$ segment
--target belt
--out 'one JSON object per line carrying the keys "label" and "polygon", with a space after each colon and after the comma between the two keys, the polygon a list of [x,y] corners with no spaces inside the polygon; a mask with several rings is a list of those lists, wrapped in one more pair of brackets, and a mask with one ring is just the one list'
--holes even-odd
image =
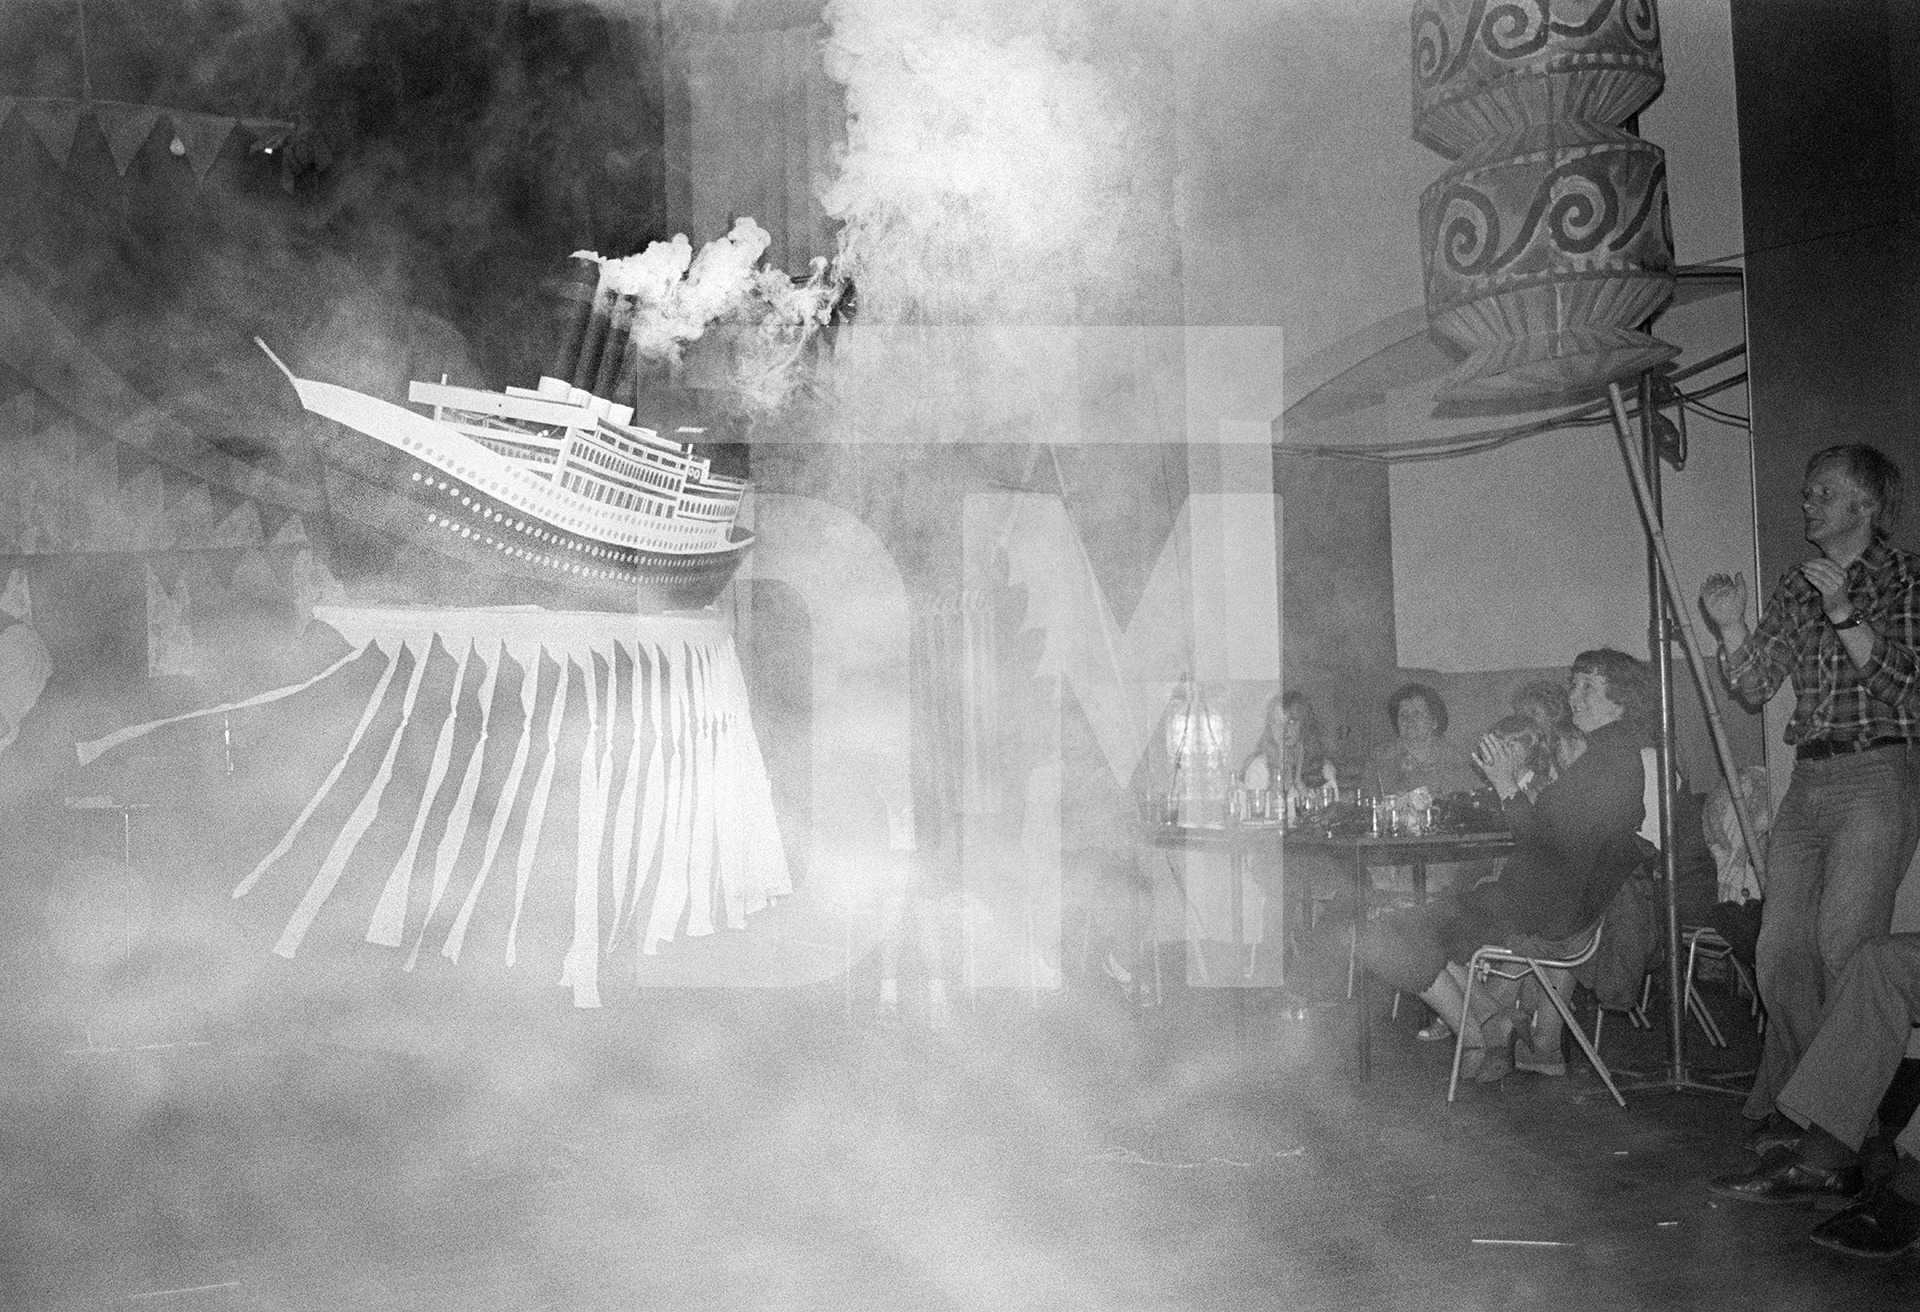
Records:
{"label": "belt", "polygon": [[1809,761],[1826,759],[1834,756],[1856,754],[1887,747],[1902,747],[1914,745],[1911,740],[1896,736],[1880,736],[1864,739],[1838,740],[1819,740],[1798,745],[1795,750],[1795,759],[1801,761]]}

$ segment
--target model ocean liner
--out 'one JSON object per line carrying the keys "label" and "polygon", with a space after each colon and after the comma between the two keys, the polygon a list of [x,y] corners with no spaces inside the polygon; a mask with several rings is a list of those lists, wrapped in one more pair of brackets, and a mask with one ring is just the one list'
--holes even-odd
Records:
{"label": "model ocean liner", "polygon": [[463,605],[536,603],[561,608],[650,612],[695,609],[711,602],[732,576],[753,537],[733,527],[747,484],[715,472],[686,440],[705,430],[682,427],[671,437],[633,423],[633,409],[551,376],[535,387],[495,391],[415,381],[408,399],[432,408],[432,417],[341,386],[299,378],[260,343],[292,383],[304,408],[339,425],[322,449],[330,516],[354,558],[349,571],[392,599]]}

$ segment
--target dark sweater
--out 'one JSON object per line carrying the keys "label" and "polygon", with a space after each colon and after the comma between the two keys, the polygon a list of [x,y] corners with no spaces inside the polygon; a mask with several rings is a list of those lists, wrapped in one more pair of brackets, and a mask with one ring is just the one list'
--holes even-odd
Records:
{"label": "dark sweater", "polygon": [[1598,921],[1627,877],[1652,849],[1636,835],[1644,816],[1643,736],[1622,720],[1589,733],[1587,751],[1531,802],[1523,792],[1503,803],[1517,846],[1497,882],[1478,892],[1485,914],[1510,929],[1550,939],[1565,938]]}

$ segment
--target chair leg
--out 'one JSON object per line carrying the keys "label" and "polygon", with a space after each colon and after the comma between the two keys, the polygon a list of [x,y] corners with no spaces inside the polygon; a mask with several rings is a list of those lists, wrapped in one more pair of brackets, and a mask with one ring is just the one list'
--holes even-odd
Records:
{"label": "chair leg", "polygon": [[1738,957],[1730,954],[1729,958],[1743,989],[1750,998],[1750,1016],[1755,1020],[1757,1032],[1764,1037],[1766,1017],[1760,1001],[1756,981]]}
{"label": "chair leg", "polygon": [[1626,1105],[1624,1098],[1613,1081],[1610,1071],[1600,1056],[1595,1046],[1578,1024],[1565,1000],[1551,987],[1543,969],[1536,963],[1529,962],[1530,968],[1555,1007],[1618,1104],[1624,1109]]}
{"label": "chair leg", "polygon": [[1695,984],[1701,934],[1697,931],[1688,936],[1688,953],[1684,984],[1685,1007],[1704,1031],[1710,1046],[1724,1049],[1727,1045],[1723,1034],[1708,1010]]}
{"label": "chair leg", "polygon": [[1727,1048],[1727,1042],[1716,1021],[1708,1010],[1700,993],[1689,984],[1686,997],[1688,1011],[1699,1024],[1705,1034],[1710,1045],[1717,1048]]}
{"label": "chair leg", "polygon": [[1456,1025],[1456,1040],[1447,1097],[1449,1103],[1454,1102],[1464,1053],[1465,1039],[1471,1006],[1471,995],[1477,973],[1470,964],[1463,992],[1461,1012]]}
{"label": "chair leg", "polygon": [[1355,989],[1357,969],[1357,941],[1358,929],[1357,922],[1351,930],[1346,992],[1347,1000],[1352,1001],[1355,995]]}
{"label": "chair leg", "polygon": [[1390,1015],[1390,1019],[1397,1021],[1402,995],[1400,990],[1396,989],[1394,993]]}

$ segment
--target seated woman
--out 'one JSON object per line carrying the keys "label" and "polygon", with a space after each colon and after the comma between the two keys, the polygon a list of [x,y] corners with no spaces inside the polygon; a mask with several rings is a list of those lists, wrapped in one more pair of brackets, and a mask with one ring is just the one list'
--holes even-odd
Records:
{"label": "seated woman", "polygon": [[[1492,740],[1510,744],[1520,763],[1518,781],[1520,789],[1530,801],[1559,774],[1559,766],[1552,747],[1553,735],[1540,722],[1525,713],[1504,716],[1490,727],[1481,742]],[[1417,1032],[1417,1037],[1425,1042],[1452,1039],[1454,1032],[1451,1024],[1458,1019],[1457,1011],[1449,1017],[1437,1017]],[[1575,756],[1585,748],[1585,739],[1573,730],[1569,718],[1568,725]]]}
{"label": "seated woman", "polygon": [[1240,777],[1243,787],[1295,794],[1335,781],[1335,770],[1326,755],[1314,710],[1304,693],[1294,689],[1270,699],[1266,709],[1263,734],[1241,769]]}
{"label": "seated woman", "polygon": [[[1645,665],[1620,651],[1601,649],[1582,653],[1575,661],[1569,689],[1573,718],[1588,744],[1573,763],[1531,797],[1523,786],[1527,755],[1513,741],[1488,736],[1475,759],[1497,791],[1517,845],[1498,880],[1369,925],[1358,945],[1360,960],[1377,975],[1401,991],[1416,992],[1444,1018],[1461,1017],[1466,962],[1477,948],[1490,944],[1551,956],[1580,941],[1602,915],[1620,886],[1654,849],[1636,834],[1643,817],[1642,746],[1647,745],[1651,686]],[[1466,1033],[1463,1072],[1482,1080],[1497,1079],[1511,1069],[1515,1014],[1476,988]],[[1546,1045],[1535,1037],[1535,1053]]]}
{"label": "seated woman", "polygon": [[1511,701],[1513,711],[1534,721],[1544,732],[1557,769],[1565,769],[1584,747],[1584,741],[1574,724],[1567,691],[1561,684],[1544,681],[1535,681],[1523,685],[1514,692]]}
{"label": "seated woman", "polygon": [[1422,683],[1409,683],[1396,690],[1387,702],[1387,714],[1397,736],[1372,753],[1365,770],[1365,783],[1381,796],[1399,795],[1424,787],[1433,797],[1472,791],[1479,783],[1469,754],[1446,737],[1449,720],[1447,707],[1437,691]]}

